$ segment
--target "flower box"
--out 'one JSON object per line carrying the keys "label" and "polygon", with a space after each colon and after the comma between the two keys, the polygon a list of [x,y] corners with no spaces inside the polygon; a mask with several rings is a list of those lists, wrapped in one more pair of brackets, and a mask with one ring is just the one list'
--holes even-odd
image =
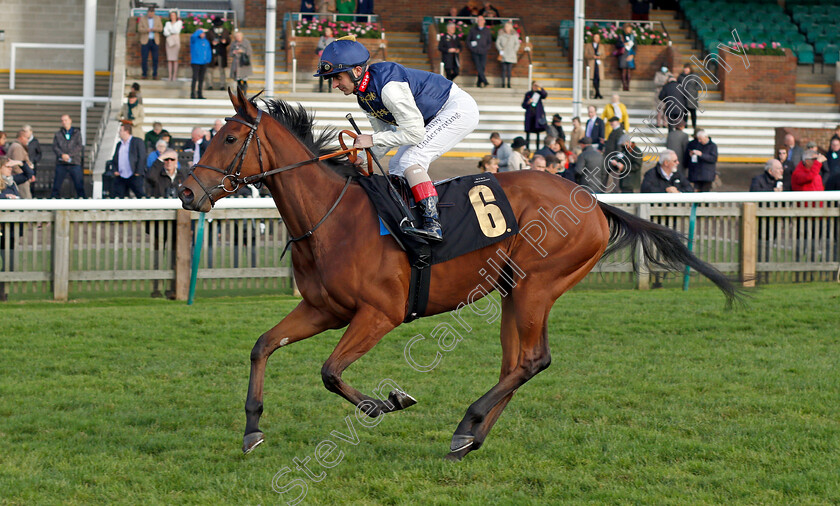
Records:
{"label": "flower box", "polygon": [[731,102],[772,103],[796,103],[796,76],[797,62],[795,57],[790,49],[784,49],[784,56],[764,55],[747,55],[748,69],[741,58],[723,51],[719,52],[721,58],[731,68],[727,71],[723,64],[718,65],[717,76],[720,81],[719,87],[724,101]]}

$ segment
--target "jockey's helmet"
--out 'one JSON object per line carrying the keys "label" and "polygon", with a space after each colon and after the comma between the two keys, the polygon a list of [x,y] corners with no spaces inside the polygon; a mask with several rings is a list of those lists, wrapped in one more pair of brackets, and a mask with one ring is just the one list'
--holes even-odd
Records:
{"label": "jockey's helmet", "polygon": [[[323,51],[319,62],[317,72],[313,75],[316,77],[329,76],[350,71],[357,66],[365,67],[370,57],[370,53],[364,45],[352,39],[346,38],[340,38],[330,43]],[[354,81],[356,80],[355,76],[351,75]]]}

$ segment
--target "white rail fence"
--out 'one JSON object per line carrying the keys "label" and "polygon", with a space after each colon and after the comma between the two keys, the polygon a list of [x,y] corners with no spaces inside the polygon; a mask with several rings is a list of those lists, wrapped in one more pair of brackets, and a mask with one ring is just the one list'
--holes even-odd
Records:
{"label": "white rail fence", "polygon": [[[13,299],[53,297],[56,301],[101,292],[119,294],[172,291],[180,300],[186,297],[198,213],[183,211],[176,199],[0,201],[0,293]],[[687,235],[692,205],[697,205],[693,247],[696,255],[730,275],[756,279],[760,283],[837,280],[840,261],[840,192],[812,193],[739,193],[675,195],[665,194],[599,195],[600,199]],[[289,257],[279,260],[288,235],[272,199],[225,199],[208,216],[198,277],[198,290],[235,292],[259,289],[291,291],[293,283]],[[655,272],[633,273],[627,252],[601,261],[583,284],[646,288],[655,283],[678,283],[681,277]],[[692,282],[704,282],[696,276]]]}

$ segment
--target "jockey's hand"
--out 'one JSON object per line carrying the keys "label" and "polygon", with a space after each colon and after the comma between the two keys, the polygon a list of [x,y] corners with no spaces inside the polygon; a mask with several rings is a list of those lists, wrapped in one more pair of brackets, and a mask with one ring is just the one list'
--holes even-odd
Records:
{"label": "jockey's hand", "polygon": [[373,146],[373,142],[372,135],[363,135],[358,136],[355,140],[353,146],[355,148],[369,148]]}

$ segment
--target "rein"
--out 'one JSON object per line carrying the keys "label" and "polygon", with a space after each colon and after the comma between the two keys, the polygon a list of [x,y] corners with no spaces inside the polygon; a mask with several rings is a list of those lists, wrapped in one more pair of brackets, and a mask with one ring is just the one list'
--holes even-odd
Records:
{"label": "rein", "polygon": [[[343,130],[339,132],[339,142],[342,149],[326,154],[270,170],[264,172],[260,137],[257,132],[263,113],[259,108],[257,116],[253,123],[234,117],[225,118],[225,121],[235,121],[247,126],[250,130],[246,139],[236,156],[231,162],[226,170],[207,165],[199,164],[194,165],[185,179],[192,176],[205,193],[195,206],[200,208],[206,199],[211,201],[211,207],[214,201],[210,193],[220,188],[228,194],[234,193],[244,184],[252,184],[261,181],[269,176],[297,168],[309,164],[322,161],[346,154],[351,163],[355,163],[360,148],[347,148],[341,135],[346,134],[354,139],[358,136],[349,130]],[[286,244],[280,258],[282,260],[292,243],[308,238],[321,226],[336,208],[348,189],[352,177],[348,177],[342,190],[332,206],[316,225],[299,237],[291,237]],[[253,138],[256,138],[260,173],[240,178],[241,171],[245,156]],[[222,179],[220,183],[209,188],[195,175],[195,169],[199,167],[209,169],[222,174]],[[371,152],[367,151],[369,173],[360,168],[361,173],[368,176],[372,174]],[[230,182],[230,190],[226,183]]]}

